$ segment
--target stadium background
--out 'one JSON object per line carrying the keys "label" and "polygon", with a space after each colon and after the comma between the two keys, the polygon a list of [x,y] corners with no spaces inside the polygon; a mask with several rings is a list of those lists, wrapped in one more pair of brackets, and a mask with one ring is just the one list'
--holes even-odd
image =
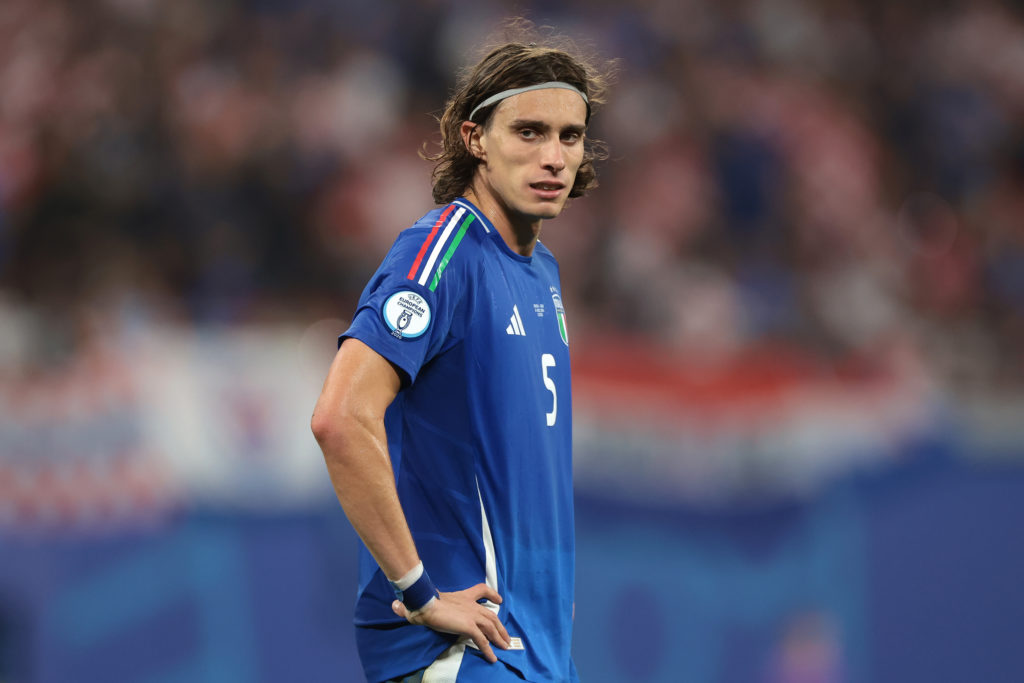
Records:
{"label": "stadium background", "polygon": [[1010,682],[1024,680],[1024,542],[1024,24],[1018,7],[993,1],[593,0],[478,4],[463,0],[364,3],[351,0],[4,0],[0,19],[0,681],[358,681],[350,628],[355,568],[354,536],[333,497],[307,422],[335,343],[361,287],[396,233],[429,207],[429,165],[416,157],[458,69],[505,14],[523,13],[621,61],[618,85],[591,132],[611,143],[612,159],[601,167],[602,187],[545,228],[544,239],[561,259],[576,377],[579,567],[575,653],[585,682],[762,683]]}

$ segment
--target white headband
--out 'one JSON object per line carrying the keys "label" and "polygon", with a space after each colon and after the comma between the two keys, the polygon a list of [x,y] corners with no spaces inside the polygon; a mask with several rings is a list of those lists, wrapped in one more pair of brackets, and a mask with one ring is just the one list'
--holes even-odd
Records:
{"label": "white headband", "polygon": [[507,98],[529,91],[544,89],[565,89],[573,91],[580,95],[589,108],[589,101],[586,95],[576,87],[568,83],[559,81],[551,81],[529,86],[511,89],[499,92],[487,98],[473,109],[468,118],[469,121],[472,121],[476,113],[481,109],[489,106]]}

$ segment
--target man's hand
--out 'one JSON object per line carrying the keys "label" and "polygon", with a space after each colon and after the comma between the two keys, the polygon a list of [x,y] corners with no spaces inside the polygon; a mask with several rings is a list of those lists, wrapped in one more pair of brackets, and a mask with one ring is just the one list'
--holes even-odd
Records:
{"label": "man's hand", "polygon": [[392,603],[393,611],[413,624],[423,625],[440,632],[462,635],[469,637],[489,662],[494,663],[498,660],[489,643],[493,643],[502,649],[510,648],[510,637],[495,613],[477,600],[486,599],[498,605],[502,602],[501,595],[483,583],[464,590],[448,593],[440,592],[439,597],[415,612],[409,612],[403,603],[397,600]]}

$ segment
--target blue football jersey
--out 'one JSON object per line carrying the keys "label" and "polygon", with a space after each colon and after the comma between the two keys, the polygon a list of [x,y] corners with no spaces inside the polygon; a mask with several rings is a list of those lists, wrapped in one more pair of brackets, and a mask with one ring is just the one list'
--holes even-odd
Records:
{"label": "blue football jersey", "polygon": [[[414,226],[402,232],[365,289],[350,328],[341,337],[361,339],[401,371],[403,386],[384,419],[398,493],[424,566],[439,589],[450,593],[485,581],[503,596],[503,604],[494,607],[513,640],[513,649],[494,652],[531,681],[577,681],[570,653],[574,592],[574,532],[571,435],[572,429],[569,344],[556,260],[539,242],[530,258],[513,252],[483,214],[465,198],[425,214]],[[390,609],[395,593],[381,570],[363,546],[356,616],[357,644],[369,681],[385,680],[428,665],[455,641],[454,637],[400,620]]]}

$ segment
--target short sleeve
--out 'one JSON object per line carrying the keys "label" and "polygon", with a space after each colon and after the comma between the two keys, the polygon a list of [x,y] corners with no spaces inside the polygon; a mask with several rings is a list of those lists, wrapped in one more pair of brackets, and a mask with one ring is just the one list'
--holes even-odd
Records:
{"label": "short sleeve", "polygon": [[363,291],[351,325],[339,338],[339,344],[349,337],[359,339],[404,372],[403,384],[413,384],[421,368],[440,352],[449,341],[453,323],[464,295],[459,264],[444,262],[444,278],[428,279],[415,277],[432,240],[431,231],[420,228],[411,228],[401,234]]}

